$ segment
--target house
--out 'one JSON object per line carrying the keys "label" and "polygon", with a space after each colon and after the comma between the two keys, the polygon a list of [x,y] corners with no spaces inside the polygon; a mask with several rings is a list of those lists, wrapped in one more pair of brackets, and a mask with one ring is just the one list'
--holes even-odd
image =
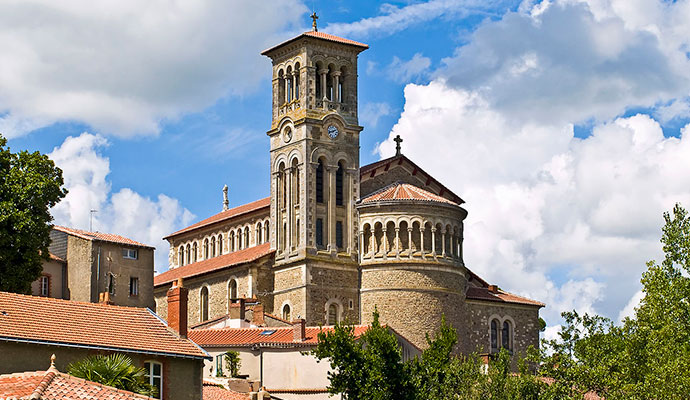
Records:
{"label": "house", "polygon": [[[205,359],[210,359],[209,354],[186,337],[186,323],[172,322],[169,326],[148,308],[127,307],[101,303],[81,302],[0,292],[0,374],[23,373],[27,371],[41,371],[53,353],[58,357],[54,367],[65,372],[69,364],[95,354],[123,353],[130,357],[136,365],[146,368],[151,384],[159,388],[160,398],[166,400],[200,400],[202,396],[202,371]],[[172,309],[179,308],[179,291],[172,290]]]}
{"label": "house", "polygon": [[50,259],[43,263],[43,271],[41,277],[32,284],[32,295],[88,302],[98,302],[101,293],[107,292],[111,302],[117,305],[154,308],[153,289],[154,261],[154,248],[147,245],[119,235],[99,232],[92,232],[60,226],[54,226],[51,232]]}

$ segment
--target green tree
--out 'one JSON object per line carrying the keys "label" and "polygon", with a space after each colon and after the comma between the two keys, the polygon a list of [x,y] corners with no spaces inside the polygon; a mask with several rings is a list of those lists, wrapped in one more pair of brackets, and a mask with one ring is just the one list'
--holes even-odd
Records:
{"label": "green tree", "polygon": [[52,217],[49,212],[50,208],[66,195],[67,191],[62,188],[63,183],[62,172],[47,156],[36,152],[31,153],[24,151],[13,153],[6,146],[7,140],[0,135],[0,290],[21,293],[29,293],[31,284],[40,276],[42,269],[42,261],[49,258],[48,248]]}
{"label": "green tree", "polygon": [[230,373],[230,377],[237,377],[239,374],[239,370],[241,366],[241,360],[238,352],[229,350],[225,354],[225,364],[226,368]]}
{"label": "green tree", "polygon": [[114,353],[109,355],[94,355],[73,363],[68,366],[68,373],[74,376],[113,387],[153,397],[157,397],[157,389],[149,384],[149,380],[146,374],[146,370],[135,366],[130,358],[120,353]]}

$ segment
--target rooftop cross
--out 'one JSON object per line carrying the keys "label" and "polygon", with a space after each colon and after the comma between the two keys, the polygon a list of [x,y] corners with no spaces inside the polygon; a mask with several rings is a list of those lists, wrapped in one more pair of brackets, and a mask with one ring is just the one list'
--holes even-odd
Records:
{"label": "rooftop cross", "polygon": [[311,17],[313,21],[312,25],[312,29],[314,32],[318,31],[317,27],[317,23],[316,21],[318,18],[317,14],[314,11],[313,14],[309,17]]}
{"label": "rooftop cross", "polygon": [[403,142],[403,139],[399,136],[401,135],[398,135],[393,139],[396,143],[396,156],[400,156],[401,154],[401,142]]}

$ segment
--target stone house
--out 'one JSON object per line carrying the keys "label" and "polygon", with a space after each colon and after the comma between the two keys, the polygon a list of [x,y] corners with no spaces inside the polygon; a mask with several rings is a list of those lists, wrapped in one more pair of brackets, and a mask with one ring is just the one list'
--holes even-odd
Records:
{"label": "stone house", "polygon": [[148,308],[128,307],[105,304],[99,304],[0,292],[0,374],[8,374],[42,370],[52,354],[56,355],[55,367],[65,372],[69,364],[95,354],[123,353],[130,357],[135,364],[147,370],[150,383],[159,388],[159,397],[165,400],[200,400],[202,395],[202,371],[205,359],[211,358],[206,352],[186,337],[186,328],[176,323],[170,327]]}
{"label": "stone house", "polygon": [[158,313],[165,318],[166,296],[174,281],[183,277],[190,294],[189,317],[193,325],[224,316],[239,298],[254,298],[263,305],[265,312],[287,321],[303,318],[309,326],[330,325],[344,321],[367,326],[376,307],[381,321],[420,348],[426,347],[425,334],[437,331],[443,315],[458,332],[458,351],[492,353],[503,347],[516,354],[539,344],[539,310],[545,304],[506,292],[478,277],[465,263],[463,243],[466,212],[463,199],[403,154],[398,136],[396,155],[362,167],[359,163],[361,127],[358,122],[357,67],[359,53],[367,49],[368,45],[314,30],[306,32],[262,52],[272,60],[272,117],[268,135],[270,147],[270,197],[229,209],[228,189],[224,188],[223,211],[165,237],[170,244],[169,270],[154,277],[154,292]]}
{"label": "stone house", "polygon": [[92,232],[59,226],[54,226],[51,232],[50,259],[43,263],[43,275],[32,284],[32,295],[88,302],[98,302],[101,294],[107,292],[111,302],[118,305],[154,308],[155,304],[153,296],[154,248],[119,235],[97,232]]}

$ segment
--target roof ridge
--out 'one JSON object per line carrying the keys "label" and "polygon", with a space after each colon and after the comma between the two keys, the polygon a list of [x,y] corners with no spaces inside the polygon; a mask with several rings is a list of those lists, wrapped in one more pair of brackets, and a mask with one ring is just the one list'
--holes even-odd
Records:
{"label": "roof ridge", "polygon": [[132,395],[145,399],[150,399],[150,397],[145,395],[123,389],[118,388],[98,382],[88,380],[88,379],[78,377],[59,371],[55,373],[56,377],[64,378],[68,380],[80,382],[103,388],[121,393]]}
{"label": "roof ridge", "polygon": [[29,398],[33,400],[40,399],[47,388],[54,379],[56,375],[55,371],[49,369],[36,387],[33,391]]}
{"label": "roof ridge", "polygon": [[21,296],[35,299],[39,299],[42,301],[49,301],[57,303],[67,304],[74,305],[87,305],[91,307],[106,307],[123,309],[132,310],[134,309],[139,310],[147,310],[152,311],[147,307],[125,306],[123,305],[109,304],[89,302],[76,300],[71,300],[49,297],[10,292],[0,291],[0,296],[4,295],[17,296]]}

